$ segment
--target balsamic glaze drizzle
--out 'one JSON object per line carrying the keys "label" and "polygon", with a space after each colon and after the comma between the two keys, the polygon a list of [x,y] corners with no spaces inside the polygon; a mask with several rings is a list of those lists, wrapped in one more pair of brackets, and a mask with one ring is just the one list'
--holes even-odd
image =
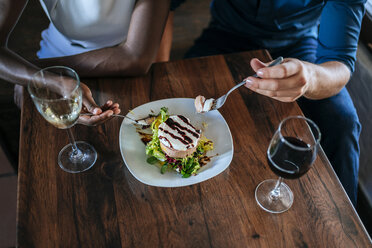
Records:
{"label": "balsamic glaze drizzle", "polygon": [[[191,135],[195,137],[195,138],[199,138],[200,136],[200,130],[195,129],[191,124],[187,118],[181,115],[177,115],[177,117],[181,119],[184,123],[186,123],[189,127],[184,126],[170,118],[168,118],[165,122],[166,125],[171,129],[177,132],[180,136],[174,134],[166,130],[161,127],[158,129],[169,135],[173,138],[178,140],[188,147],[189,148],[195,144],[192,144],[194,140],[187,135]],[[158,138],[160,139],[164,139],[166,138],[162,136]],[[171,144],[168,139],[167,141],[170,145]]]}

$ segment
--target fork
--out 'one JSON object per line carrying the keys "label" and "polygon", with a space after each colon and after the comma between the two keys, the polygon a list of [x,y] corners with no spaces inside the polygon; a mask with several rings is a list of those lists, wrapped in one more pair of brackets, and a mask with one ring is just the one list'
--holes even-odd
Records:
{"label": "fork", "polygon": [[[224,95],[223,95],[217,99],[213,101],[212,106],[210,110],[216,110],[223,106],[229,94],[233,91],[246,83],[244,79],[243,81],[232,88]],[[273,62],[268,65],[267,67],[271,67],[281,63],[283,61],[283,57],[279,56],[281,57],[276,58]],[[258,77],[257,74],[254,74],[253,77]]]}
{"label": "fork", "polygon": [[[118,114],[114,114],[110,116],[115,117],[127,118],[132,121],[140,125],[145,126],[150,125],[153,119],[153,117],[148,117],[136,120],[130,117]],[[82,113],[79,115],[84,116],[92,116],[95,114],[89,113]]]}

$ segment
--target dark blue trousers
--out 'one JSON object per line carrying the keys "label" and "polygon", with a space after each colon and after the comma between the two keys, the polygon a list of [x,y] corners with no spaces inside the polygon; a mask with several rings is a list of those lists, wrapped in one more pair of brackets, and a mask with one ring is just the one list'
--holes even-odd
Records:
{"label": "dark blue trousers", "polygon": [[[361,130],[361,126],[352,100],[346,88],[343,88],[340,93],[327,99],[317,100],[310,100],[303,97],[297,100],[305,116],[313,120],[320,128],[322,135],[321,145],[354,206],[356,206],[359,163],[359,137]],[[196,57],[260,49],[267,49],[274,59],[279,56],[296,58],[310,62],[314,62],[316,57],[317,40],[313,38],[305,38],[288,47],[272,49],[267,47],[261,47],[258,42],[220,29],[212,24],[211,24],[196,41],[186,54],[185,57]]]}

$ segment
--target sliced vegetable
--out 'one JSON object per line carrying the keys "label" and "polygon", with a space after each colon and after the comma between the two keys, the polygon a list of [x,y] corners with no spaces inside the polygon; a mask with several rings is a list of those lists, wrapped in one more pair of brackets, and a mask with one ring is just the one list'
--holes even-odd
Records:
{"label": "sliced vegetable", "polygon": [[152,164],[154,164],[159,161],[156,157],[152,156],[148,158],[147,159],[147,163]]}

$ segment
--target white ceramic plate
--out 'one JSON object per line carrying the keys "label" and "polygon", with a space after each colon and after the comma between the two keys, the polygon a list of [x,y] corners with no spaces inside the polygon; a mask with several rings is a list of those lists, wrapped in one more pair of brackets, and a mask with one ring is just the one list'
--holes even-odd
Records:
{"label": "white ceramic plate", "polygon": [[[218,155],[213,157],[208,163],[199,170],[197,175],[188,178],[184,178],[175,171],[169,171],[164,174],[160,174],[160,168],[155,165],[148,164],[146,161],[145,146],[131,121],[126,117],[121,125],[119,136],[121,154],[127,167],[134,177],[143,183],[148,185],[162,187],[180,187],[195,184],[209,179],[224,171],[230,165],[233,155],[233,143],[231,134],[228,126],[222,115],[217,111],[212,111],[205,114],[197,114],[194,105],[194,99],[186,98],[171,98],[150,102],[137,107],[130,112],[127,116],[136,119],[148,116],[151,113],[158,114],[161,107],[167,107],[169,115],[174,115],[178,114],[189,118],[195,127],[202,130],[205,136],[213,141],[214,145],[214,149],[206,154],[209,156]],[[204,129],[202,122],[208,124]]]}

